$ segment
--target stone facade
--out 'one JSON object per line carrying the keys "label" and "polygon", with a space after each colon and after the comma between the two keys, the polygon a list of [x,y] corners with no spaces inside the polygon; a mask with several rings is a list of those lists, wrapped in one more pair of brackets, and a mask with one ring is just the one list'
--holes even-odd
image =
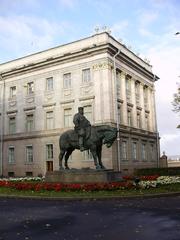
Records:
{"label": "stone facade", "polygon": [[[135,168],[158,166],[159,143],[156,120],[154,89],[154,82],[159,78],[152,73],[152,67],[141,59],[110,35],[105,32],[87,38],[8,62],[0,65],[0,87],[1,97],[0,101],[1,139],[1,151],[0,174],[6,176],[44,175],[47,171],[58,170],[59,140],[61,133],[73,127],[72,118],[79,106],[83,106],[86,116],[94,125],[107,124],[120,128],[120,136],[110,150],[103,147],[103,162],[106,168],[130,173]],[[70,167],[76,168],[95,167],[89,152],[80,153],[79,151],[74,151],[69,162]],[[119,151],[116,150],[119,143]]]}

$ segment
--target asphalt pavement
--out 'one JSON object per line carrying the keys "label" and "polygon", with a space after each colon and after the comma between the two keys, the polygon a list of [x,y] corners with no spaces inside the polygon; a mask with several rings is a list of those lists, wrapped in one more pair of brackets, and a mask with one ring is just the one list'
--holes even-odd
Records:
{"label": "asphalt pavement", "polygon": [[119,199],[97,200],[78,200],[73,201],[51,200],[12,199],[4,198],[0,198],[0,240],[86,240],[93,240],[97,239],[110,240],[180,240],[180,196],[169,197],[153,198]]}

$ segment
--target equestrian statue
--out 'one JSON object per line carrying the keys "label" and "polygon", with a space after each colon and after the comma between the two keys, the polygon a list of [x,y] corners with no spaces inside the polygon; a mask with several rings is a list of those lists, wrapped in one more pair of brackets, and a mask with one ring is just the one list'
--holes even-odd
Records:
{"label": "equestrian statue", "polygon": [[65,132],[60,136],[59,143],[60,150],[59,159],[59,166],[60,170],[64,169],[63,166],[63,156],[65,159],[65,169],[69,169],[68,165],[68,161],[69,157],[75,149],[80,149],[80,151],[89,150],[93,156],[94,162],[96,169],[105,169],[105,168],[102,163],[101,157],[102,149],[102,145],[105,144],[108,148],[112,146],[113,143],[117,137],[117,129],[108,125],[92,126],[88,120],[84,115],[84,111],[83,107],[79,107],[78,109],[78,113],[75,114],[73,120],[74,126],[75,124],[74,130],[69,130]]}

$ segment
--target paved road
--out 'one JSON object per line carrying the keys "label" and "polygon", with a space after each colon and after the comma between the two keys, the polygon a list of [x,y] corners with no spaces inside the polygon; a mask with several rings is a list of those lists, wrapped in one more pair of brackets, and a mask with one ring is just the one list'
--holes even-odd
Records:
{"label": "paved road", "polygon": [[10,199],[6,199],[0,198],[0,240],[87,240],[93,240],[97,239],[110,240],[180,240],[180,197],[163,197],[161,198],[138,199],[106,200],[105,201],[99,200],[67,201],[62,201]]}

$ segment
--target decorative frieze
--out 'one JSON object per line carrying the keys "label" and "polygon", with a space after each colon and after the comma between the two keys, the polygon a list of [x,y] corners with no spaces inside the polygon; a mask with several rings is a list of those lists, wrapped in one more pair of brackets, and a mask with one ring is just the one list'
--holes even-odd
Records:
{"label": "decorative frieze", "polygon": [[109,62],[105,61],[107,62],[102,62],[94,64],[92,68],[93,68],[94,71],[106,69],[112,69],[113,68],[113,64],[110,62]]}

